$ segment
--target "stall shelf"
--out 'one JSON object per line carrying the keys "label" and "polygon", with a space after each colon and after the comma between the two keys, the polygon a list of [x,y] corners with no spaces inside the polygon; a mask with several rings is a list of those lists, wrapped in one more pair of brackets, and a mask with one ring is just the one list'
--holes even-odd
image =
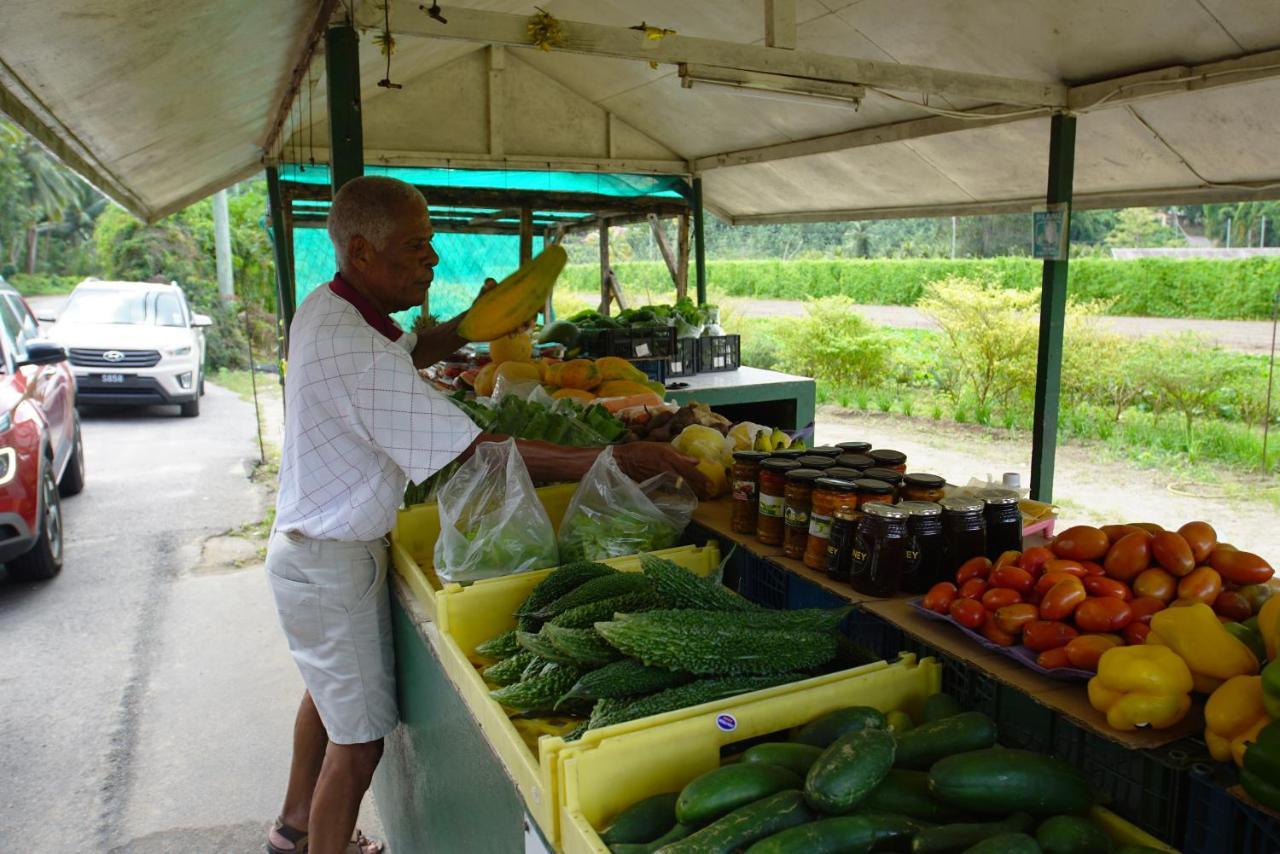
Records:
{"label": "stall shelf", "polygon": [[666,397],[680,405],[692,402],[704,403],[733,422],[748,421],[773,425],[789,432],[804,432],[813,426],[816,408],[816,385],[814,379],[745,366],[733,371],[700,374],[679,380],[688,387],[668,391]]}

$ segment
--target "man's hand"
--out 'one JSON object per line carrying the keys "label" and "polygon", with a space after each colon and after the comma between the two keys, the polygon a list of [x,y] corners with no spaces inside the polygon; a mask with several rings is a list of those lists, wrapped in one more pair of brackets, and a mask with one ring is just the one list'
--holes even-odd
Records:
{"label": "man's hand", "polygon": [[613,453],[621,469],[634,480],[641,481],[665,472],[671,472],[683,478],[688,482],[700,499],[706,499],[712,496],[712,483],[698,468],[698,459],[679,453],[669,444],[653,442],[636,442],[613,447]]}

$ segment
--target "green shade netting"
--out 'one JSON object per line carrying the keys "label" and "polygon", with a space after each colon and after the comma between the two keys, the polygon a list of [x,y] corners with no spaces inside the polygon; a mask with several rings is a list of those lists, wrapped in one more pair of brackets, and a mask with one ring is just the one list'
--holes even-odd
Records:
{"label": "green shade netting", "polygon": [[[383,166],[365,165],[365,174],[393,177],[427,189],[434,186],[589,193],[617,197],[637,197],[682,198],[688,194],[688,186],[681,177],[609,173],[518,170],[490,170]],[[330,184],[329,170],[326,165],[282,164],[278,167],[280,181],[309,184]]]}

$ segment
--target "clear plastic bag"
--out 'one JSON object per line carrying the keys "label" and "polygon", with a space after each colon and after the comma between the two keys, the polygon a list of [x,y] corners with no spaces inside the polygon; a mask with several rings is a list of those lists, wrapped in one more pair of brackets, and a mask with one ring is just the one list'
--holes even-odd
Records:
{"label": "clear plastic bag", "polygon": [[687,483],[677,476],[665,473],[638,484],[622,472],[614,457],[612,448],[606,448],[599,456],[575,492],[560,527],[559,543],[562,561],[597,560],[669,548],[677,544],[697,504],[697,498]]}
{"label": "clear plastic bag", "polygon": [[439,492],[441,532],[434,551],[436,571],[443,581],[462,583],[556,566],[559,562],[555,533],[545,509],[538,498],[529,474],[512,439],[502,443],[482,443]]}

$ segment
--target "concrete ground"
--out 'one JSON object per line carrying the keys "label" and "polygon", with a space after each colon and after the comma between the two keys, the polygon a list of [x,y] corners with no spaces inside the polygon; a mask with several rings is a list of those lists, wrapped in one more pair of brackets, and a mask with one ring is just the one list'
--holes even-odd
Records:
{"label": "concrete ground", "polygon": [[[292,721],[303,687],[280,632],[258,552],[262,542],[221,535],[261,520],[272,496],[249,478],[257,453],[253,407],[230,392],[209,384],[199,419],[179,419],[174,408],[88,410],[84,419],[88,487],[65,503],[66,550],[63,574],[49,583],[25,584],[0,576],[0,851],[42,852],[219,853],[261,851],[265,829],[279,809],[287,775]],[[362,826],[376,831],[376,817],[368,810]]]}

